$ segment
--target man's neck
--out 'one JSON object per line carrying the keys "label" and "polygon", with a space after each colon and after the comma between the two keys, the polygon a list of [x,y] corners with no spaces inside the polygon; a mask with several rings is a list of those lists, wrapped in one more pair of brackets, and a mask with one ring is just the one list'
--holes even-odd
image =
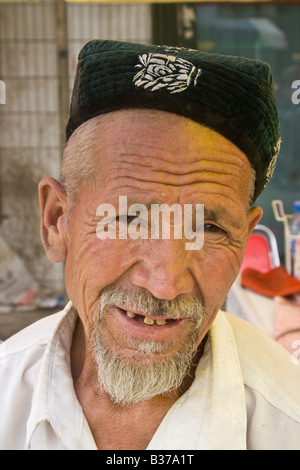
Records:
{"label": "man's neck", "polygon": [[74,332],[71,353],[71,365],[75,391],[94,438],[96,444],[99,449],[105,450],[114,449],[131,450],[146,449],[162,420],[169,410],[182,394],[190,387],[193,380],[197,363],[203,352],[199,350],[188,375],[180,388],[162,396],[156,396],[147,401],[124,406],[119,405],[114,403],[104,389],[99,386],[97,372],[91,353],[85,343],[83,326],[79,319]]}

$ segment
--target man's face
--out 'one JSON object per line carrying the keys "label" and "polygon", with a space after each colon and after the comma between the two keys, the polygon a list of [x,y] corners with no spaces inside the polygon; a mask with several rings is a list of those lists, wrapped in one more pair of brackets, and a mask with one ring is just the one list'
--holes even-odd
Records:
{"label": "man's face", "polygon": [[[100,295],[112,287],[118,291],[126,293],[125,297],[114,298],[101,308],[101,335],[107,348],[129,363],[146,361],[143,346],[151,343],[156,352],[146,359],[157,363],[173,358],[184,346],[193,331],[194,335],[193,341],[197,347],[206,334],[239,271],[248,236],[262,214],[257,208],[246,215],[249,194],[250,166],[244,154],[229,141],[217,133],[183,117],[157,112],[155,116],[145,110],[129,110],[107,114],[101,123],[95,143],[95,151],[97,164],[93,181],[83,189],[71,217],[66,237],[66,286],[68,294],[80,315],[87,337],[97,337],[99,326],[98,320]],[[186,239],[135,239],[129,238],[100,240],[97,235],[97,226],[101,218],[96,215],[98,206],[102,204],[114,205],[118,217],[119,196],[127,196],[128,204],[139,203],[149,207],[152,203],[180,204],[184,209],[184,204],[205,204],[204,246],[198,250],[186,250]],[[195,310],[199,312],[198,320],[189,316],[188,309],[174,313],[180,302],[197,303]],[[140,305],[129,296],[144,294],[146,301]],[[163,318],[172,302],[176,304],[168,321]],[[154,308],[150,300],[155,298],[164,302]]]}

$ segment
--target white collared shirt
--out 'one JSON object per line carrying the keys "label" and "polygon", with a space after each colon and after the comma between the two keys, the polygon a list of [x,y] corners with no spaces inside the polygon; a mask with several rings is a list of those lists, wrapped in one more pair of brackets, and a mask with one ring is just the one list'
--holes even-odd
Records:
{"label": "white collared shirt", "polygon": [[[195,380],[191,386],[170,409],[152,438],[147,450],[244,449],[300,449],[300,367],[284,349],[253,326],[220,310],[210,330],[204,353],[197,368]],[[40,320],[7,340],[0,347],[0,449],[53,449],[88,450],[97,448],[88,424],[74,390],[70,367],[70,349],[77,313],[70,302],[63,311]]]}

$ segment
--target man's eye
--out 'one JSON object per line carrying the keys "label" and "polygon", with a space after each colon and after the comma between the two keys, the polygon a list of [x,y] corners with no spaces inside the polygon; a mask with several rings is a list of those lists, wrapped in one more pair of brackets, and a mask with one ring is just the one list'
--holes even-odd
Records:
{"label": "man's eye", "polygon": [[210,232],[217,232],[221,229],[219,227],[213,224],[205,224],[204,226],[204,230]]}
{"label": "man's eye", "polygon": [[218,226],[214,224],[208,223],[206,224],[204,224],[204,232],[206,233],[220,235],[226,235],[226,231]]}
{"label": "man's eye", "polygon": [[124,223],[126,219],[126,223],[128,224],[137,218],[136,214],[135,216],[125,215],[127,216],[118,216],[120,215],[116,216],[116,222],[119,222]]}

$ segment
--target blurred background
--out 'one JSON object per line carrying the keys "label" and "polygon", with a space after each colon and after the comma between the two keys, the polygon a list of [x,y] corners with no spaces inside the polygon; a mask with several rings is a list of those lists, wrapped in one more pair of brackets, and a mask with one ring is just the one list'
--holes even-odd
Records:
{"label": "blurred background", "polygon": [[[296,2],[179,2],[175,3],[119,2],[67,2],[63,0],[44,0],[15,2],[0,0],[0,78],[2,86],[0,105],[0,257],[10,256],[0,274],[0,313],[12,312],[11,304],[15,304],[17,310],[26,310],[31,305],[38,307],[59,308],[64,302],[63,264],[53,264],[48,261],[41,244],[39,232],[39,208],[37,190],[39,180],[48,174],[58,179],[64,141],[69,101],[79,50],[90,38],[109,39],[190,47],[218,53],[244,56],[268,61],[272,67],[280,112],[283,143],[274,178],[257,202],[264,210],[263,224],[271,228],[276,236],[281,259],[284,255],[282,224],[275,220],[271,205],[272,199],[282,199],[286,213],[292,212],[293,201],[300,198],[300,106],[292,102],[292,82],[300,79],[300,4]],[[1,295],[9,286],[15,274],[8,266],[18,265],[20,279],[29,287],[24,298],[22,291],[8,307]],[[9,333],[3,332],[4,315],[0,316],[0,340]],[[40,298],[36,305],[36,294]],[[33,292],[30,298],[30,285]]]}

